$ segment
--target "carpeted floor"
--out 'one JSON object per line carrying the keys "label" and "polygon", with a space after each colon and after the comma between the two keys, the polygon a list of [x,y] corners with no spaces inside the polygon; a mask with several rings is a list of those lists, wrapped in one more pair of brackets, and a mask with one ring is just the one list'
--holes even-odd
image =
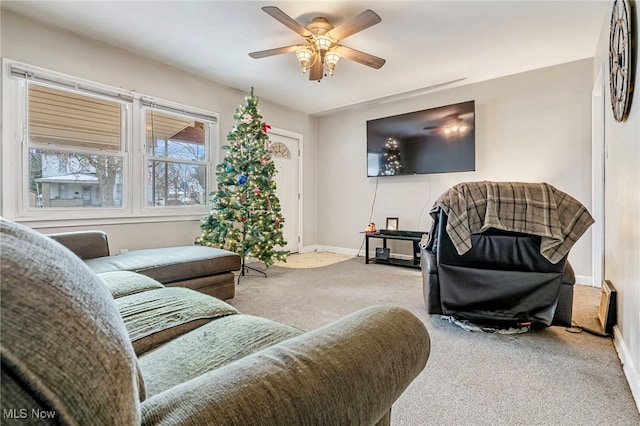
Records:
{"label": "carpeted floor", "polygon": [[[325,261],[327,265],[307,268],[275,266],[266,269],[269,277],[253,276],[242,277],[235,298],[228,301],[242,312],[265,317],[307,330],[315,329],[361,308],[376,304],[388,304],[400,306],[412,312],[427,325],[433,347],[427,366],[394,405],[391,423],[398,426],[447,425],[465,426],[497,425],[640,425],[640,415],[625,378],[611,339],[599,337],[574,329],[555,327],[513,335],[468,332],[439,316],[428,316],[423,303],[421,271],[414,269],[364,263],[364,258],[345,256],[346,260]],[[578,325],[598,329],[597,310],[599,302],[599,289],[579,285],[575,287],[573,319]],[[314,253],[289,257],[298,265],[313,261]]]}

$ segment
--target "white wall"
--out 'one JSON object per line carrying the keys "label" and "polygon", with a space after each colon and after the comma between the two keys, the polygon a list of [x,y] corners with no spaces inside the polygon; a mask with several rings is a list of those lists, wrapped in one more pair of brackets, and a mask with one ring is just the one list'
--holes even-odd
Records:
{"label": "white wall", "polygon": [[[606,79],[604,128],[605,132],[605,142],[608,149],[608,155],[605,161],[605,258],[604,278],[612,282],[618,293],[616,345],[637,404],[640,410],[640,76],[640,62],[636,52],[635,61],[635,82],[631,84],[635,89],[631,103],[630,113],[626,121],[616,123],[611,108],[608,75]],[[603,63],[608,73],[609,20],[604,21],[594,63],[594,82]],[[640,24],[637,1],[634,26],[637,40]]]}
{"label": "white wall", "polygon": [[[408,230],[429,230],[431,219],[427,212],[439,195],[455,183],[478,180],[547,182],[570,194],[589,208],[591,204],[591,111],[592,61],[590,59],[436,92],[396,102],[335,113],[318,119],[318,244],[353,249],[359,248],[363,237],[361,233],[368,222],[376,186],[376,178],[366,178],[366,120],[471,100],[476,101],[476,172],[470,172],[379,178],[377,194],[372,221],[383,228],[386,217],[399,217],[400,228]],[[577,274],[588,282],[591,275],[591,234],[589,230],[573,248],[569,258]]]}
{"label": "white wall", "polygon": [[[237,106],[244,103],[249,87],[238,90],[188,74],[173,68],[74,34],[47,26],[8,11],[2,11],[1,22],[1,53],[3,57],[59,72],[187,105],[220,113],[219,141],[224,142],[234,123],[233,114]],[[303,135],[304,150],[310,160],[303,165],[304,179],[304,223],[303,242],[311,244],[315,242],[315,188],[313,184],[315,175],[314,151],[315,130],[312,119],[307,115],[261,98],[259,108],[265,122],[275,127]],[[99,226],[109,234],[111,243],[116,252],[121,248],[159,247],[180,244],[191,244],[200,231],[198,220],[139,224],[133,218],[132,223],[114,225],[106,224]],[[73,229],[94,229],[98,226],[90,225],[59,228],[40,228],[45,232],[55,232]],[[255,94],[260,97],[260,87],[255,87]],[[2,186],[11,184],[3,181]]]}

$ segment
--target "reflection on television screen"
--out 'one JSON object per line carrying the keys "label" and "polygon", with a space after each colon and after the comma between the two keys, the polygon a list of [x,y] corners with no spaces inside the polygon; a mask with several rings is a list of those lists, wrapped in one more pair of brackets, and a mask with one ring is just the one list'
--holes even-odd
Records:
{"label": "reflection on television screen", "polygon": [[475,170],[475,100],[461,103],[418,111],[367,121],[367,175],[371,177],[471,171]]}

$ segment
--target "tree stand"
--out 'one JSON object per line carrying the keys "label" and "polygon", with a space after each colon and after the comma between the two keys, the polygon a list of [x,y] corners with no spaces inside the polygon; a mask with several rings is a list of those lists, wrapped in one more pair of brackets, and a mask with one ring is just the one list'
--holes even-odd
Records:
{"label": "tree stand", "polygon": [[253,271],[267,278],[267,276],[266,272],[251,267],[246,265],[245,262],[245,258],[243,255],[241,269],[237,279],[237,283],[239,286],[241,277],[250,275],[250,271]]}

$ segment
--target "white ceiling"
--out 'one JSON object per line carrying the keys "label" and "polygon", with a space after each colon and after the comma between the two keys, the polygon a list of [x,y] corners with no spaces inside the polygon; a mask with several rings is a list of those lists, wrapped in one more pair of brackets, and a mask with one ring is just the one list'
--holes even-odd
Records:
{"label": "white ceiling", "polygon": [[[452,87],[594,56],[602,24],[608,19],[612,2],[603,0],[537,1],[372,1],[2,1],[2,7],[204,77],[246,92],[253,85],[256,95],[310,114],[316,114],[364,103],[378,102],[421,93],[437,87]],[[372,9],[382,18],[382,22],[341,41],[343,45],[387,59],[386,63],[379,71],[344,59],[338,64],[333,78],[326,77],[319,83],[304,77],[293,53],[258,59],[249,58],[249,52],[297,44],[304,40],[260,9],[267,5],[276,6],[303,25],[308,24],[314,16],[324,16],[335,26],[366,9]]]}

